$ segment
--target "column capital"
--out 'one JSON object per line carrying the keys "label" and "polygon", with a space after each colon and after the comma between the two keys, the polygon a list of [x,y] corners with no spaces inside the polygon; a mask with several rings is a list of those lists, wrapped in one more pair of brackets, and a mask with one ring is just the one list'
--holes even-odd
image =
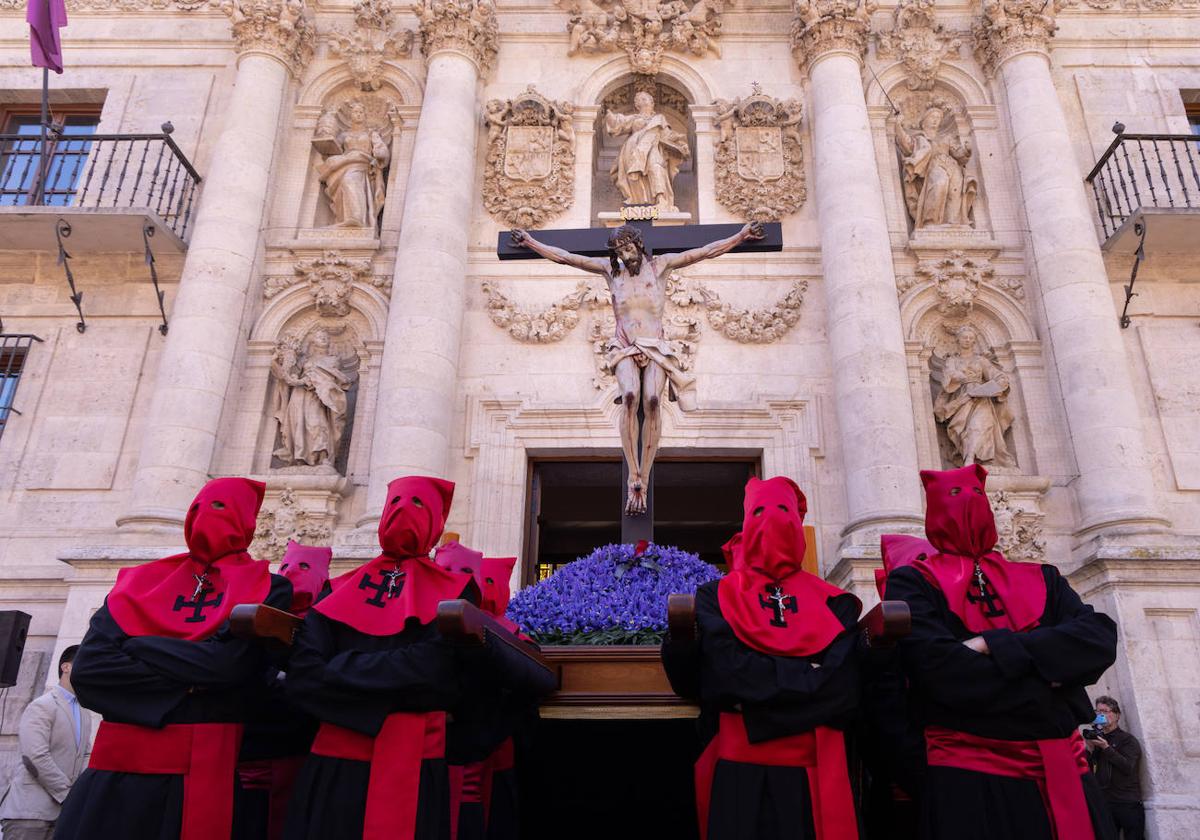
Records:
{"label": "column capital", "polygon": [[1050,41],[1058,27],[1055,17],[1061,5],[1060,0],[984,0],[982,17],[974,22],[972,33],[976,55],[987,76],[994,76],[1001,64],[1013,56],[1027,52],[1048,53]]}
{"label": "column capital", "polygon": [[298,77],[304,70],[313,54],[316,34],[312,17],[303,0],[224,0],[220,7],[231,19],[233,37],[239,56],[256,53],[269,55],[284,64],[292,75]]}
{"label": "column capital", "polygon": [[481,75],[486,76],[493,65],[498,47],[498,27],[494,0],[419,0],[412,8],[418,18],[423,50],[427,63],[436,54],[443,51],[452,51],[463,55],[475,63]]}
{"label": "column capital", "polygon": [[809,71],[819,57],[835,52],[848,53],[861,62],[866,50],[870,31],[870,16],[877,6],[874,0],[793,0],[794,13],[791,30],[791,43],[793,52],[802,70]]}

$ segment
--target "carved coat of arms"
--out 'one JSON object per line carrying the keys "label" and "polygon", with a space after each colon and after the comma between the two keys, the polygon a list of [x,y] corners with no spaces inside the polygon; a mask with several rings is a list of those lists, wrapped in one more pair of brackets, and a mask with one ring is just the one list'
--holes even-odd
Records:
{"label": "carved coat of arms", "polygon": [[484,208],[498,218],[517,227],[537,227],[570,207],[573,196],[575,154],[571,104],[547,100],[531,87],[512,100],[493,100],[487,103],[484,118],[488,131],[488,147],[483,193]]}
{"label": "carved coat of arms", "polygon": [[773,221],[796,211],[806,198],[800,125],[803,107],[795,100],[782,101],[765,95],[755,83],[752,95],[735,101],[719,100],[715,103],[718,112],[715,120],[720,132],[715,152],[717,198],[725,206],[748,220]]}

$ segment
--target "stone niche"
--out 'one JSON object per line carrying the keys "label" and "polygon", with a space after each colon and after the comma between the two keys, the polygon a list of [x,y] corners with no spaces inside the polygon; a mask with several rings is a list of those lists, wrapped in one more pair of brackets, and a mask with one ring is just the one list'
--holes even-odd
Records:
{"label": "stone niche", "polygon": [[[616,182],[615,168],[622,149],[631,137],[630,132],[609,133],[607,114],[631,115],[637,110],[637,94],[646,93],[653,97],[654,111],[666,119],[675,138],[663,150],[675,175],[670,179],[674,194],[674,204],[679,214],[690,214],[690,222],[698,221],[698,197],[695,156],[696,150],[696,128],[690,113],[691,100],[663,74],[655,77],[637,75],[618,80],[601,98],[595,124],[592,173],[590,218],[594,224],[612,224],[612,220],[602,220],[599,214],[619,212],[625,199]],[[685,148],[687,155],[682,157],[678,151]],[[681,215],[676,221],[689,221]]]}

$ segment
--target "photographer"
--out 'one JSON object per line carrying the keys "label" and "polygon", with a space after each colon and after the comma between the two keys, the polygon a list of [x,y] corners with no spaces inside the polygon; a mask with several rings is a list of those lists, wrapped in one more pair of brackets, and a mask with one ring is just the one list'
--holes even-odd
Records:
{"label": "photographer", "polygon": [[1092,728],[1084,729],[1083,734],[1088,750],[1090,764],[1110,810],[1115,825],[1124,840],[1143,840],[1145,823],[1139,768],[1142,752],[1140,744],[1133,735],[1119,728],[1120,705],[1113,697],[1101,696],[1095,702],[1097,718]]}

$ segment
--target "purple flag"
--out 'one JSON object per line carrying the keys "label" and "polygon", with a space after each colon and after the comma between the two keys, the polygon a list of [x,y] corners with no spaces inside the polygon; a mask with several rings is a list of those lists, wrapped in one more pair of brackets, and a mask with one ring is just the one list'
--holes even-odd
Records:
{"label": "purple flag", "polygon": [[30,42],[32,65],[50,69],[59,74],[63,72],[62,48],[59,29],[68,24],[65,0],[28,0],[27,18],[31,31]]}

